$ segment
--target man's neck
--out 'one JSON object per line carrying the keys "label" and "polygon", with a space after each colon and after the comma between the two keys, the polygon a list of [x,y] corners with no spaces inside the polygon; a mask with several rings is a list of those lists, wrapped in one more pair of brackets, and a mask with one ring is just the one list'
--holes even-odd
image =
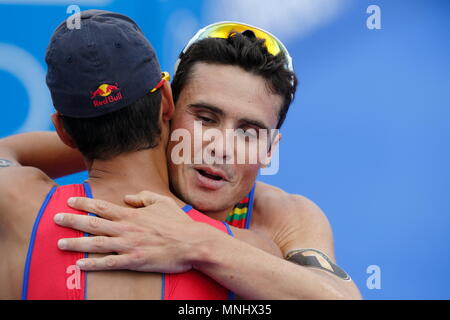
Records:
{"label": "man's neck", "polygon": [[123,195],[136,194],[144,190],[146,190],[173,198],[181,207],[185,204],[169,191],[168,171],[167,170],[165,151],[160,149],[160,146],[156,148],[119,155],[110,160],[95,160],[88,165],[89,177],[88,181],[92,188],[95,197],[102,198],[119,204],[123,203]]}
{"label": "man's neck", "polygon": [[218,211],[202,211],[203,213],[207,215],[211,218],[222,221],[226,219],[231,211],[233,210],[234,206],[230,206],[229,208]]}

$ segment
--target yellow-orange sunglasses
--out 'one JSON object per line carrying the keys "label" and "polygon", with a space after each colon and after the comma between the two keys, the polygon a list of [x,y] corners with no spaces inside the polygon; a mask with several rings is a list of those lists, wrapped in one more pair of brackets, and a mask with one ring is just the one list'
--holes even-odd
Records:
{"label": "yellow-orange sunglasses", "polygon": [[282,52],[285,54],[287,62],[286,66],[290,71],[294,72],[292,59],[287,49],[281,41],[269,32],[256,27],[238,22],[228,21],[223,21],[206,26],[198,31],[185,47],[175,65],[175,74],[182,57],[188,50],[191,46],[195,42],[205,38],[219,38],[226,39],[236,33],[241,33],[248,30],[252,31],[258,39],[265,39],[265,45],[269,53],[275,56]]}

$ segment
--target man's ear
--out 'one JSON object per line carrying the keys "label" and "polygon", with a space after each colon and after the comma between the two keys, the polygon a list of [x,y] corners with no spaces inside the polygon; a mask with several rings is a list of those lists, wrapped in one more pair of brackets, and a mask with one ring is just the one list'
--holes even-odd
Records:
{"label": "man's ear", "polygon": [[270,145],[270,147],[267,153],[267,157],[265,160],[265,164],[262,164],[261,167],[264,168],[268,167],[271,161],[273,155],[276,150],[277,147],[278,149],[279,142],[280,142],[282,138],[282,134],[281,134],[278,129],[275,135],[272,139],[272,141]]}
{"label": "man's ear", "polygon": [[161,93],[162,97],[161,106],[162,117],[163,121],[170,121],[172,118],[175,110],[175,106],[173,101],[173,97],[170,82],[165,80],[164,84],[161,89]]}
{"label": "man's ear", "polygon": [[52,114],[51,117],[52,122],[56,130],[56,132],[59,137],[62,141],[63,143],[72,148],[77,148],[74,142],[64,128],[61,120],[60,115],[57,111],[56,113]]}

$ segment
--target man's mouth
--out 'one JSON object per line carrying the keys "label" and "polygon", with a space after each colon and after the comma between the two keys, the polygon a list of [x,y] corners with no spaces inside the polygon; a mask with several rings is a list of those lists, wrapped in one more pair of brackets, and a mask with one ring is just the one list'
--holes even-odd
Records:
{"label": "man's mouth", "polygon": [[216,181],[224,180],[222,176],[209,173],[207,171],[200,169],[196,169],[200,174],[201,175],[208,178],[212,179]]}
{"label": "man's mouth", "polygon": [[227,176],[223,172],[214,170],[210,168],[205,167],[194,168],[197,174],[196,175],[197,185],[202,188],[208,189],[213,191],[218,190],[225,186],[228,181]]}

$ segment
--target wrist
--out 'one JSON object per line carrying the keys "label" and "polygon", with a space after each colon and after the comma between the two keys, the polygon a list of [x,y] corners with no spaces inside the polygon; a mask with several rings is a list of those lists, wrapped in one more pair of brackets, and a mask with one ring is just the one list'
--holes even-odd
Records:
{"label": "wrist", "polygon": [[200,271],[204,270],[208,266],[213,265],[218,263],[217,258],[220,254],[219,252],[220,244],[227,235],[224,233],[205,223],[196,222],[194,238],[195,240],[191,242],[189,246],[187,255],[190,263],[194,269]]}

